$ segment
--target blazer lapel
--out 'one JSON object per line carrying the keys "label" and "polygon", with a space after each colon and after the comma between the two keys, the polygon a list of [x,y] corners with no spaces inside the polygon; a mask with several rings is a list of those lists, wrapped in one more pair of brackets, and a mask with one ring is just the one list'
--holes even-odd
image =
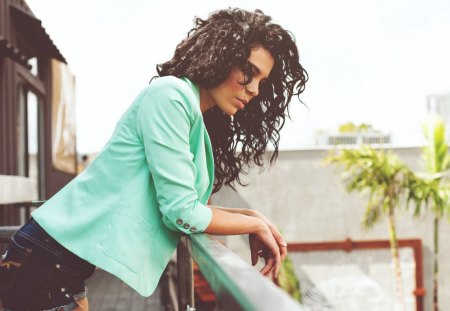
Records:
{"label": "blazer lapel", "polygon": [[209,184],[208,189],[206,193],[206,200],[208,200],[211,194],[214,182],[214,158],[213,153],[212,146],[209,135],[207,131],[206,126],[204,126],[204,139],[205,143],[206,159],[209,178]]}

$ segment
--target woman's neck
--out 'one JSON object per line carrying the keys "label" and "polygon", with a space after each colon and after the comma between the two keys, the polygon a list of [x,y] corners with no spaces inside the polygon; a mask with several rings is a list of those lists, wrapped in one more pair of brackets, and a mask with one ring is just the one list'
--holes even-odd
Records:
{"label": "woman's neck", "polygon": [[202,114],[204,113],[211,108],[215,106],[215,103],[208,90],[204,89],[203,87],[199,87],[200,99],[200,107]]}

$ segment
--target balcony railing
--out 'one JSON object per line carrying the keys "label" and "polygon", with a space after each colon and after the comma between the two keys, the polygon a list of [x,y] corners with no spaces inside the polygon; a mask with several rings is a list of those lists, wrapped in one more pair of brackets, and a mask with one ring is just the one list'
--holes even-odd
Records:
{"label": "balcony railing", "polygon": [[8,243],[11,237],[19,230],[20,226],[0,226],[0,243]]}
{"label": "balcony railing", "polygon": [[[264,277],[255,269],[231,251],[208,235],[204,234],[195,234],[188,237],[183,235],[177,249],[177,275],[178,291],[176,300],[173,291],[170,295],[172,299],[172,307],[174,311],[195,310],[192,261],[194,260],[216,295],[219,305],[216,309],[221,310],[240,311],[238,310],[252,311],[256,310],[261,311],[285,310],[294,311],[304,310],[300,304],[271,282],[268,278]],[[176,286],[167,286],[172,289]]]}

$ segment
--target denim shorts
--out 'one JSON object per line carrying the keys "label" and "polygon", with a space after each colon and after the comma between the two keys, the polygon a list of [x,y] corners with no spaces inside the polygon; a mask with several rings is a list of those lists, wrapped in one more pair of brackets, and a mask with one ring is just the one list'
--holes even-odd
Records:
{"label": "denim shorts", "polygon": [[87,296],[87,289],[84,282],[95,272],[95,266],[77,256],[62,246],[46,233],[32,217],[10,240],[6,251],[0,259],[0,298],[6,310],[19,311],[66,310],[73,310],[79,305],[75,302]]}

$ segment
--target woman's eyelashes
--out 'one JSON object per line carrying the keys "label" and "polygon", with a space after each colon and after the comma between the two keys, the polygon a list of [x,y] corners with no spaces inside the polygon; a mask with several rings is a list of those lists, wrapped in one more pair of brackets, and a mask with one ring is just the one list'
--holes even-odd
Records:
{"label": "woman's eyelashes", "polygon": [[[250,88],[253,84],[255,79],[253,79],[247,83],[244,81],[238,81],[238,82],[242,87],[243,90],[248,90],[250,85]],[[268,79],[263,79],[258,82],[258,93],[261,92],[261,91],[267,84]]]}

